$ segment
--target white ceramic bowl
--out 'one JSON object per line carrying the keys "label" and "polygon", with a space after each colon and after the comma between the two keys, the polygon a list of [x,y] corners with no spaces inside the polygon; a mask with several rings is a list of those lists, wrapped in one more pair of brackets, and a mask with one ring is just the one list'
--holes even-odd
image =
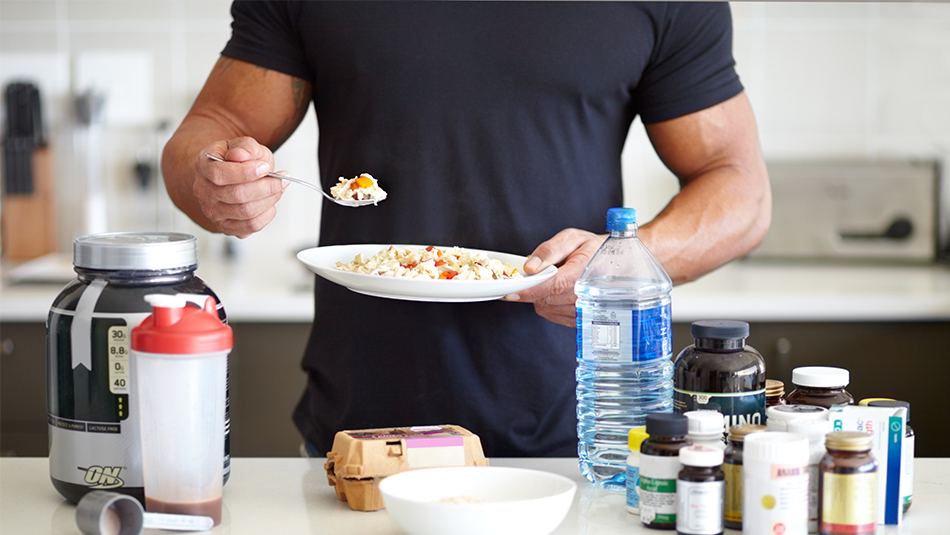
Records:
{"label": "white ceramic bowl", "polygon": [[456,535],[547,535],[558,527],[570,509],[576,489],[576,482],[556,474],[528,469],[501,467],[449,467],[411,470],[387,477],[378,484],[386,509],[395,523],[410,535],[442,535],[449,533]]}

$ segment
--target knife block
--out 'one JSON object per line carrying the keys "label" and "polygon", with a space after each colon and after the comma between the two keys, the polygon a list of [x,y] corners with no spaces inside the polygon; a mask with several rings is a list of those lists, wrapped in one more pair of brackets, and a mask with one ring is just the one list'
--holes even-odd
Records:
{"label": "knife block", "polygon": [[8,260],[30,260],[58,250],[56,227],[57,223],[52,150],[48,147],[42,147],[35,150],[32,155],[33,192],[29,194],[4,194],[2,198],[2,219],[0,223],[3,257]]}

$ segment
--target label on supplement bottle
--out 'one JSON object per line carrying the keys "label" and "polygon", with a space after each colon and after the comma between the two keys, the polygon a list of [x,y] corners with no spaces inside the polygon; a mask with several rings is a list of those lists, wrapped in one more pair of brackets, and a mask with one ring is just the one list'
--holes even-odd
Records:
{"label": "label on supplement bottle", "polygon": [[649,361],[661,358],[670,358],[672,354],[671,311],[670,305],[641,310],[613,306],[577,307],[577,326],[580,333],[580,346],[582,358],[588,360],[623,363]]}
{"label": "label on supplement bottle", "polygon": [[726,495],[724,507],[724,517],[727,522],[742,523],[743,493],[743,465],[735,464],[723,463],[722,468],[725,475],[726,487]]}
{"label": "label on supplement bottle", "polygon": [[823,481],[821,531],[855,534],[875,533],[876,515],[877,474],[873,472],[860,474],[845,474],[823,473]]}
{"label": "label on supplement bottle", "polygon": [[693,535],[717,535],[723,532],[723,513],[725,485],[725,481],[717,481],[697,482],[677,480],[677,499],[678,503],[676,521],[676,529],[678,533]]}
{"label": "label on supplement bottle", "polygon": [[625,481],[626,485],[626,506],[631,509],[639,509],[640,504],[639,489],[639,467],[627,464]]}
{"label": "label on supplement bottle", "polygon": [[681,414],[696,410],[714,410],[724,415],[725,433],[733,426],[748,424],[764,425],[765,419],[765,389],[739,393],[715,393],[693,392],[673,387],[674,412]]}
{"label": "label on supplement bottle", "polygon": [[678,472],[683,468],[677,456],[665,457],[650,455],[641,455],[640,465],[640,513],[641,521],[646,524],[656,523],[675,523],[677,508],[676,492]]}

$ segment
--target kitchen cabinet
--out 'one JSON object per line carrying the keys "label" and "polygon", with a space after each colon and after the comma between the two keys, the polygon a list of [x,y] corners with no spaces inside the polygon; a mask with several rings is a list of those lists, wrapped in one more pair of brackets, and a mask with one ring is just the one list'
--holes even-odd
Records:
{"label": "kitchen cabinet", "polygon": [[[894,397],[912,403],[911,423],[917,433],[916,452],[920,457],[950,457],[950,431],[945,424],[945,383],[950,374],[946,341],[950,333],[950,321],[922,322],[752,322],[749,343],[765,356],[768,377],[785,381],[787,392],[791,391],[791,369],[800,365],[843,366],[851,371],[850,392],[858,399],[866,397]],[[311,323],[234,322],[235,348],[230,358],[231,439],[233,456],[281,457],[298,455],[301,438],[290,417],[307,381],[300,365]],[[46,456],[47,450],[45,367],[45,325],[33,322],[5,322],[0,325],[2,356],[0,360],[0,451],[3,455]],[[678,322],[673,325],[674,353],[692,343],[688,322]]]}
{"label": "kitchen cabinet", "polygon": [[[306,376],[299,365],[310,329],[310,324],[234,323],[235,347],[229,358],[231,417],[231,456],[256,456],[277,457],[298,455],[302,439],[291,419],[291,414],[306,384]],[[4,322],[0,326],[0,345],[3,351],[0,361],[0,456],[45,456],[49,453],[46,408],[45,345],[45,324]]]}

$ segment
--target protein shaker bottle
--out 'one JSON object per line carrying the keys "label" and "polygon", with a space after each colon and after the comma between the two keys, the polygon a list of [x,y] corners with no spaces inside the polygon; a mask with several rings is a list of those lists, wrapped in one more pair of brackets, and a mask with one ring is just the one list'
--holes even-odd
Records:
{"label": "protein shaker bottle", "polygon": [[216,314],[214,300],[204,295],[184,294],[170,295],[154,294],[144,296],[154,312],[132,331],[131,363],[135,376],[134,399],[140,425],[145,502],[148,512],[209,515],[217,525],[221,521],[223,480],[220,446],[223,440],[225,416],[225,382],[228,354],[233,346],[233,335],[230,327],[222,323]]}

